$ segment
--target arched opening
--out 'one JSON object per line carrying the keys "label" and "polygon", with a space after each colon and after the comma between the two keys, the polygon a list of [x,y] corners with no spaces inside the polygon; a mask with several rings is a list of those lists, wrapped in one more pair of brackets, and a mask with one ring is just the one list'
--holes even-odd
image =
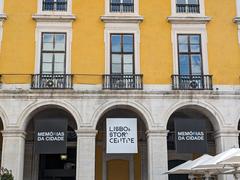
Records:
{"label": "arched opening", "polygon": [[[36,110],[31,116],[31,120],[28,122],[26,130],[27,136],[26,135],[25,146],[24,169],[24,180],[76,180],[76,160],[77,138],[75,131],[77,129],[77,125],[75,120],[71,114],[65,110],[58,107],[51,106],[47,106]],[[58,150],[64,148],[64,152],[59,152],[63,150]],[[60,130],[61,128],[66,130]]]}
{"label": "arched opening", "polygon": [[[169,131],[167,139],[168,151],[168,168],[170,169],[189,160],[193,160],[197,158],[206,153],[210,155],[215,155],[216,151],[214,135],[214,128],[209,118],[205,114],[198,110],[194,108],[188,107],[184,107],[174,112],[171,116],[168,121],[167,128]],[[189,126],[185,123],[188,122],[192,128],[192,132],[204,132],[204,137],[199,134],[192,136],[179,136],[179,131],[177,131],[179,124],[183,123],[182,126]],[[190,138],[200,138],[200,140],[196,140],[194,145],[198,148],[198,146],[206,146],[204,150],[199,151],[199,152],[195,150],[191,150],[192,148],[191,142],[186,140]],[[169,175],[169,180],[187,180],[189,176],[185,175]],[[184,140],[185,148],[189,149],[189,151],[183,152],[181,144]],[[201,130],[197,130],[199,125],[205,127]],[[191,131],[191,127],[188,131],[182,130],[186,134]],[[201,144],[196,141],[202,141],[206,143]],[[176,147],[176,141],[180,144],[177,144],[178,147]],[[200,150],[204,147],[199,147]]]}
{"label": "arched opening", "polygon": [[[143,117],[142,118],[140,114],[128,107],[116,107],[109,110],[102,115],[98,122],[97,127],[98,132],[96,140],[96,180],[147,180],[147,147],[146,128]],[[136,141],[137,145],[137,153],[107,153],[107,143],[108,145],[107,138],[107,122],[109,118],[118,118],[117,121],[123,121],[128,118],[135,119],[137,123],[136,127],[137,135]]]}

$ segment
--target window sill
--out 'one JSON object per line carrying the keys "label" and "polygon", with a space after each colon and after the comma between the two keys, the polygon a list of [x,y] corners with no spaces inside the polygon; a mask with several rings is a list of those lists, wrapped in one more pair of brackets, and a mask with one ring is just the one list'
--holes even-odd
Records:
{"label": "window sill", "polygon": [[73,15],[63,14],[54,14],[50,15],[46,14],[35,14],[33,15],[32,16],[32,17],[35,21],[40,22],[54,22],[52,21],[56,22],[54,21],[61,22],[71,22],[75,20],[76,18],[77,17]]}
{"label": "window sill", "polygon": [[185,16],[170,16],[168,17],[167,18],[168,22],[172,24],[207,24],[211,19],[211,17],[207,16],[191,16],[193,17]]}
{"label": "window sill", "polygon": [[129,16],[123,15],[125,16],[119,15],[104,15],[106,16],[102,16],[100,17],[103,22],[106,23],[138,23],[142,22],[144,18],[143,16],[133,15],[127,15]]}

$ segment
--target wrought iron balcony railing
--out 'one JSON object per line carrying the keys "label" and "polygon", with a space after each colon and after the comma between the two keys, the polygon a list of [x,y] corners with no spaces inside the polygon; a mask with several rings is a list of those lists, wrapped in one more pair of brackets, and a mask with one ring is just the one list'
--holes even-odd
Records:
{"label": "wrought iron balcony railing", "polygon": [[72,84],[73,76],[70,74],[36,74],[32,75],[32,81],[31,88],[34,89],[72,89],[73,83]]}
{"label": "wrought iron balcony railing", "polygon": [[110,3],[110,12],[114,12],[116,13],[120,12],[121,13],[133,13],[134,11],[134,3]]}
{"label": "wrought iron balcony railing", "polygon": [[172,89],[175,90],[211,90],[213,89],[212,82],[212,75],[172,75]]}
{"label": "wrought iron balcony railing", "polygon": [[178,4],[177,3],[176,8],[177,13],[200,13],[200,8],[199,4]]}
{"label": "wrought iron balcony railing", "polygon": [[58,0],[58,1],[43,0],[42,9],[44,11],[67,11],[67,0],[60,0],[62,1]]}
{"label": "wrought iron balcony railing", "polygon": [[142,90],[143,88],[143,75],[136,74],[132,74],[128,75],[122,74],[117,75],[113,74],[115,75],[103,75],[103,89],[121,90]]}

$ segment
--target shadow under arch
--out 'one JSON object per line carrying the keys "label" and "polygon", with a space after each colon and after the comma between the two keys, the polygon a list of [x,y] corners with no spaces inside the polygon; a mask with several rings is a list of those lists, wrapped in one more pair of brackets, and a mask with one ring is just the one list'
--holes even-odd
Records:
{"label": "shadow under arch", "polygon": [[69,113],[74,119],[77,126],[77,128],[78,130],[80,126],[80,122],[82,122],[82,119],[78,112],[73,106],[69,104],[64,101],[54,101],[50,100],[52,101],[44,101],[36,103],[33,103],[26,107],[20,116],[18,120],[19,125],[20,129],[25,130],[26,130],[27,127],[30,121],[34,115],[41,111],[45,110],[49,108],[54,108],[61,109],[64,111]]}
{"label": "shadow under arch", "polygon": [[92,118],[93,125],[94,129],[96,129],[99,121],[103,115],[110,111],[114,109],[119,109],[117,108],[123,109],[127,109],[132,111],[139,115],[143,121],[146,128],[146,130],[148,130],[152,127],[151,125],[153,121],[151,115],[146,108],[141,105],[140,104],[127,101],[128,102],[121,102],[123,101],[118,102],[114,101],[116,102],[111,102],[103,105],[98,108],[95,112]]}
{"label": "shadow under arch", "polygon": [[167,125],[170,118],[174,113],[180,110],[188,109],[192,109],[195,110],[204,115],[209,119],[215,131],[219,131],[223,125],[223,118],[220,112],[219,112],[212,106],[206,103],[203,103],[198,101],[196,102],[181,102],[170,108],[169,109],[165,115],[164,117],[165,121],[165,126],[167,129]]}

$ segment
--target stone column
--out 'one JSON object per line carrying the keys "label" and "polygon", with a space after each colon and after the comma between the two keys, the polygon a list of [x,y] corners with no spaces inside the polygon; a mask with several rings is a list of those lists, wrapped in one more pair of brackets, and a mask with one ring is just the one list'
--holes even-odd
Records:
{"label": "stone column", "polygon": [[76,131],[77,135],[77,157],[76,176],[76,180],[95,180],[95,153],[96,135],[97,131],[96,130],[88,129],[86,130],[78,130]]}
{"label": "stone column", "polygon": [[219,131],[215,133],[215,137],[216,151],[217,154],[221,152],[225,151],[231,148],[236,147],[236,148],[239,147],[238,139],[239,133],[239,131],[227,130],[229,131]]}
{"label": "stone column", "polygon": [[151,130],[147,132],[148,155],[148,180],[168,180],[168,176],[163,174],[165,172],[168,170],[168,161],[167,142],[167,135],[168,131],[162,130]]}
{"label": "stone column", "polygon": [[2,164],[1,166],[8,169],[12,171],[15,180],[23,180],[24,159],[25,139],[26,134],[24,131],[16,130],[5,130],[3,131],[2,132],[3,139],[2,156]]}
{"label": "stone column", "polygon": [[[217,154],[227,150],[234,147],[239,147],[238,139],[239,133],[239,131],[227,130],[223,130],[225,131],[219,131],[215,133],[215,137],[216,151]],[[231,175],[222,175],[217,178],[220,180],[233,180],[233,176]]]}

